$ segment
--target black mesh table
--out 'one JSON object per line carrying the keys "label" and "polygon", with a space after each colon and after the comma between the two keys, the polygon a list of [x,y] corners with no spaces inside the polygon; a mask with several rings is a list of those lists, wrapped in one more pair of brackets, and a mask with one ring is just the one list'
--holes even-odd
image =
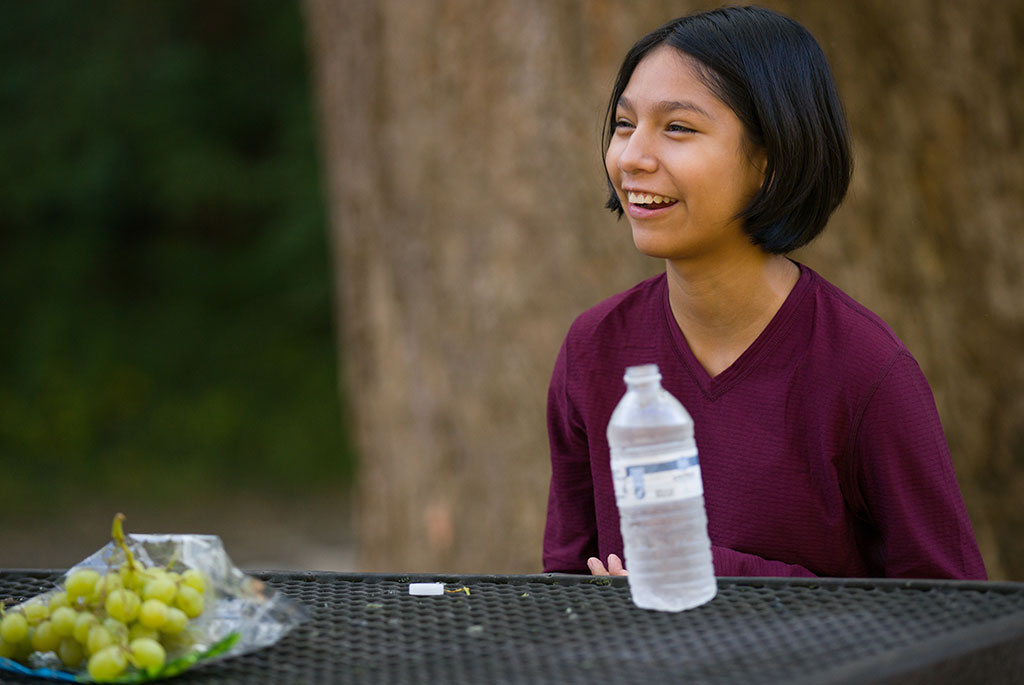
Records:
{"label": "black mesh table", "polygon": [[[701,607],[675,615],[634,608],[625,579],[561,575],[475,576],[257,572],[252,574],[309,608],[312,618],[275,645],[259,652],[203,666],[170,681],[180,683],[648,683],[1000,683],[1024,682],[1024,583],[870,580],[813,580],[720,578],[718,597]],[[17,602],[52,587],[60,571],[0,570],[0,601]],[[445,582],[445,594],[438,596],[410,596],[409,582]],[[0,672],[3,683],[43,682]]]}

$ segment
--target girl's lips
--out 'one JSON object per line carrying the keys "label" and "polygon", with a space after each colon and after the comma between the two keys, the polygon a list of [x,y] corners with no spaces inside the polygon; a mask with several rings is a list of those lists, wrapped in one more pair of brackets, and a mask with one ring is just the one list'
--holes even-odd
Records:
{"label": "girl's lips", "polygon": [[627,203],[627,213],[634,218],[641,219],[654,218],[665,212],[676,204],[677,200],[666,204],[642,204]]}

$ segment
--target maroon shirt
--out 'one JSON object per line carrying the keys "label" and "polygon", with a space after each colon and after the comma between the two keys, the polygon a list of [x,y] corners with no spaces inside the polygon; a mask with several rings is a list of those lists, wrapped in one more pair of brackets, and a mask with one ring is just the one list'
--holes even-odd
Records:
{"label": "maroon shirt", "polygon": [[930,388],[915,360],[885,322],[803,265],[798,282],[770,324],[733,365],[712,379],[693,355],[671,313],[665,274],[648,280],[585,311],[573,324],[557,358],[549,391],[548,418],[552,471],[543,555],[544,570],[587,573],[587,557],[624,553],[610,472],[606,425],[625,388],[622,377],[627,366],[656,362],[661,370],[663,386],[682,402],[694,419],[716,575],[957,578],[987,578],[959,488]]}

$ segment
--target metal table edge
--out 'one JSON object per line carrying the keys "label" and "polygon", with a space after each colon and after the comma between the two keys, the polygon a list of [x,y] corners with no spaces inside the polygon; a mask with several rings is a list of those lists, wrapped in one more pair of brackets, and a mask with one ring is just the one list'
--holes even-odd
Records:
{"label": "metal table edge", "polygon": [[[579,584],[628,586],[628,576],[598,576],[564,573],[510,574],[478,574],[474,573],[428,572],[407,573],[305,570],[243,569],[245,573],[262,580],[339,581],[372,583],[387,582],[443,582],[447,584],[491,583],[498,584],[518,584],[537,583],[571,585]],[[731,576],[718,576],[719,585],[777,588],[869,589],[890,590],[958,590],[1015,594],[1024,592],[1024,582],[967,580],[878,578],[810,578]],[[63,568],[2,568],[0,574],[17,575],[42,579],[56,579],[68,570]]]}
{"label": "metal table edge", "polygon": [[[443,582],[447,584],[491,583],[500,584],[519,584],[536,583],[573,585],[582,584],[628,586],[628,576],[597,576],[561,573],[520,574],[425,573],[347,572],[324,571],[246,570],[246,573],[265,580],[277,578],[295,580],[332,580],[373,583],[380,582]],[[775,577],[721,576],[716,578],[720,586],[725,585],[777,588],[805,587],[809,588],[838,589],[918,590],[925,591],[939,589],[1007,593],[1024,593],[1024,582],[933,579],[864,578],[797,578]]]}

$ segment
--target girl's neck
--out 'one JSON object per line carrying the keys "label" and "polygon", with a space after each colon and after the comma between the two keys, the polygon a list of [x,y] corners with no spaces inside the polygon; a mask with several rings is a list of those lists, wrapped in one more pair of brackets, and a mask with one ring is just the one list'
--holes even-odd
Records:
{"label": "girl's neck", "polygon": [[712,378],[730,366],[758,337],[779,310],[799,278],[799,267],[785,256],[769,254],[757,249],[748,251],[727,261],[717,260],[713,263],[667,260],[667,275],[670,303],[675,319],[695,356]]}

